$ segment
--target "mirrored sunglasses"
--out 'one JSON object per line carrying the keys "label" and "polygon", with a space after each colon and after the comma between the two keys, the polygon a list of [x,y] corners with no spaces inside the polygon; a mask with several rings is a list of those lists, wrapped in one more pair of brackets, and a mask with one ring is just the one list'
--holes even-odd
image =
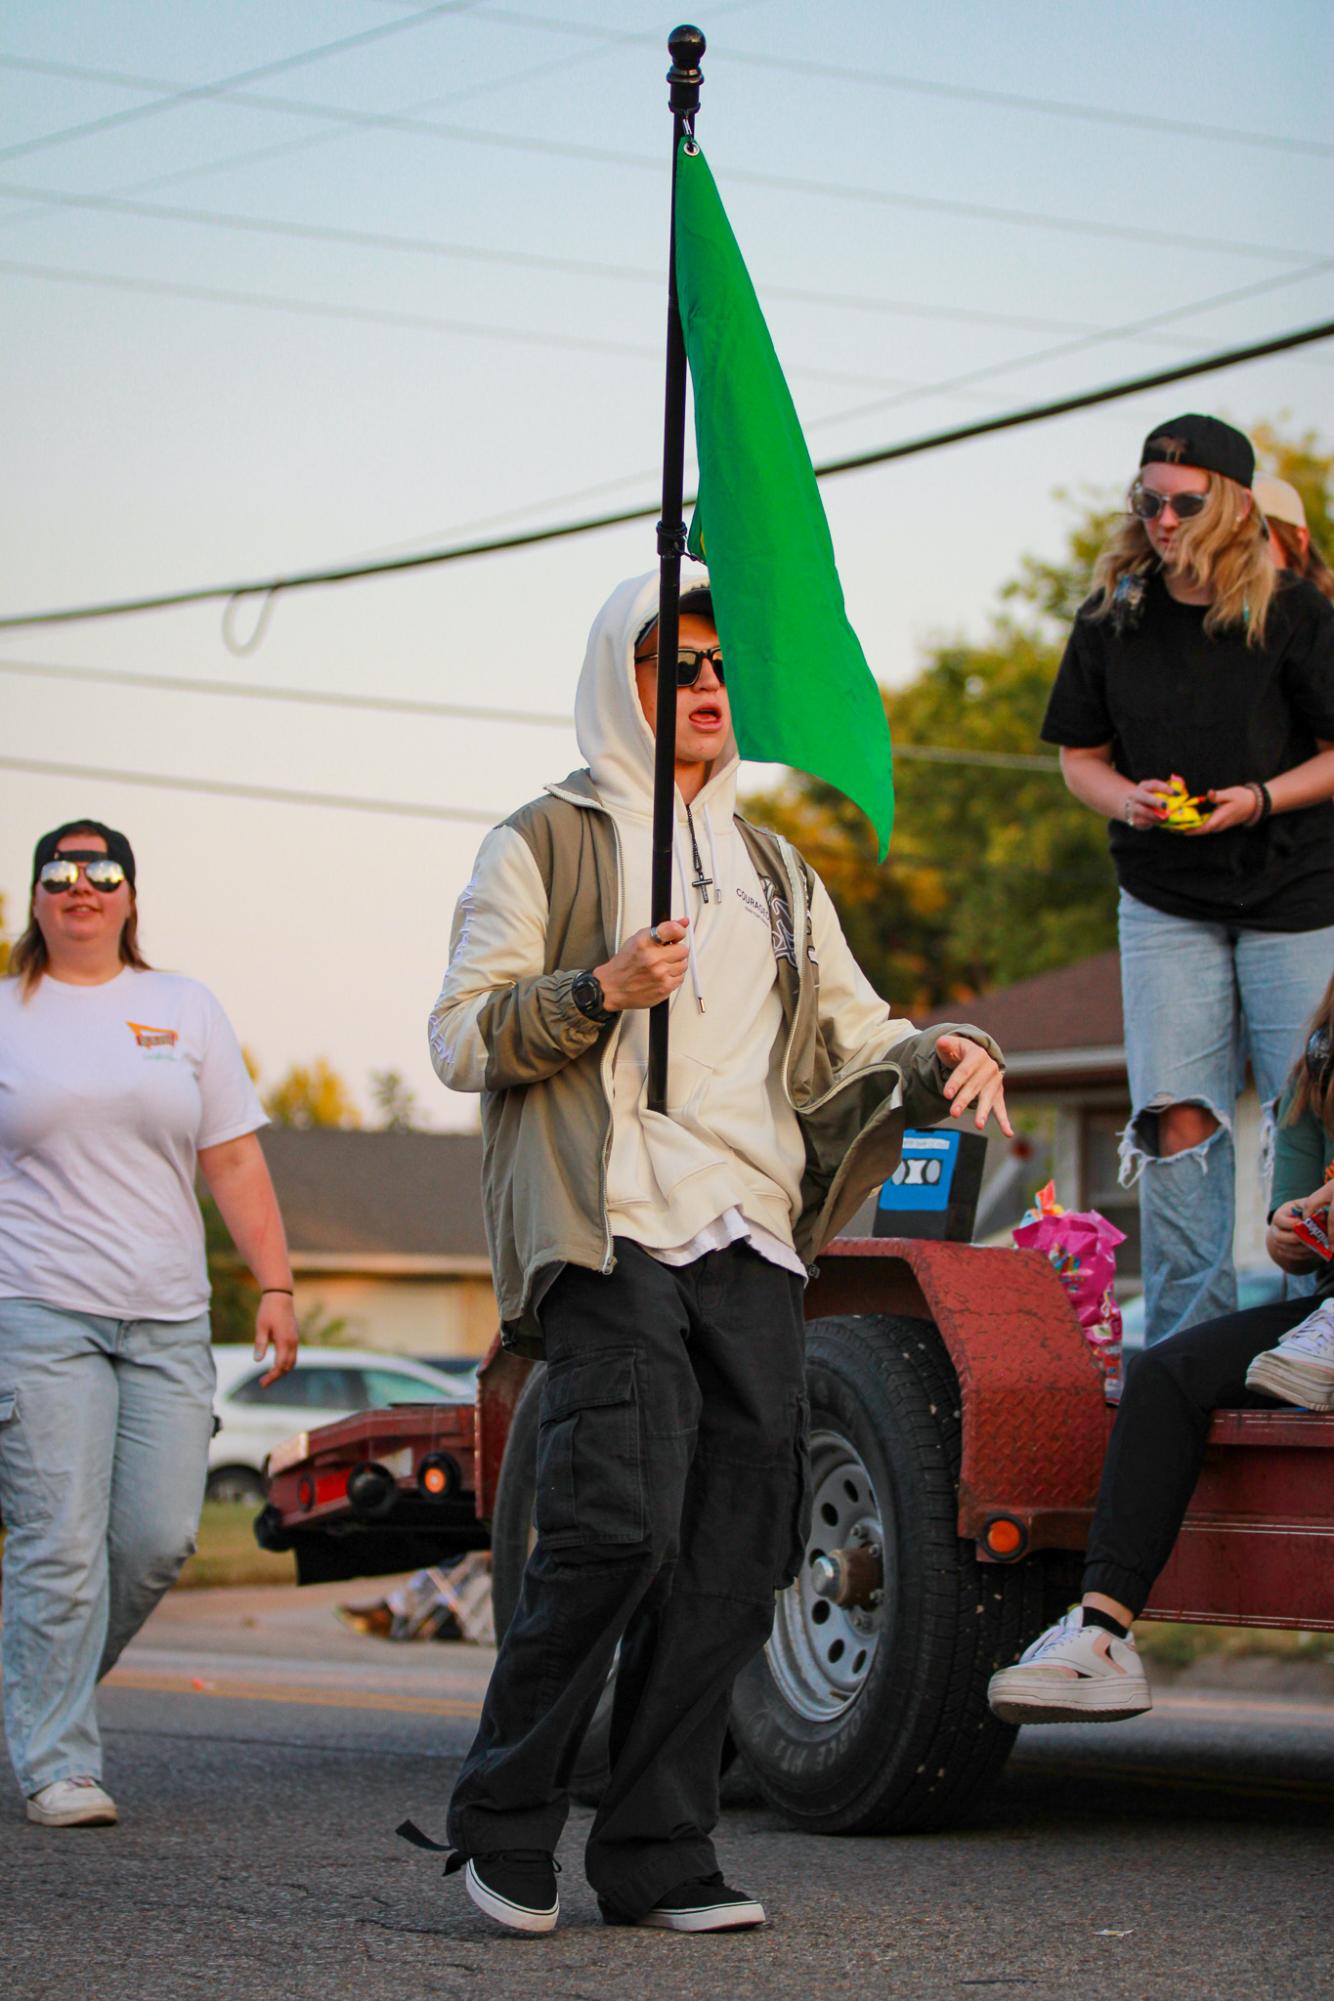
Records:
{"label": "mirrored sunglasses", "polygon": [[81,871],[91,887],[105,895],[115,891],[126,879],[125,870],[119,862],[106,855],[77,856],[66,853],[45,863],[39,871],[38,882],[50,894],[63,894],[75,888]]}

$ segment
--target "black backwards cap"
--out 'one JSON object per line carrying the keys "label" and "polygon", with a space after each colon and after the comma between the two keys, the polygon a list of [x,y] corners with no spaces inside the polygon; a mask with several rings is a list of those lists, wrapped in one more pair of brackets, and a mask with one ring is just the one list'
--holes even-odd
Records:
{"label": "black backwards cap", "polygon": [[1240,431],[1216,418],[1196,413],[1188,413],[1155,428],[1144,441],[1140,464],[1159,463],[1179,464],[1224,476],[1249,490],[1254,476],[1255,454],[1250,440]]}
{"label": "black backwards cap", "polygon": [[100,835],[106,845],[107,855],[121,865],[131,886],[135,885],[136,869],[132,848],[125,835],[92,818],[77,818],[63,824],[40,838],[34,850],[31,885],[35,888],[42,866],[55,858],[61,840],[83,831]]}
{"label": "black backwards cap", "polygon": [[[679,613],[702,615],[713,621],[713,601],[710,587],[706,585],[696,585],[682,590],[679,603]],[[642,624],[635,637],[634,646],[636,650],[658,621],[658,613],[656,609]]]}

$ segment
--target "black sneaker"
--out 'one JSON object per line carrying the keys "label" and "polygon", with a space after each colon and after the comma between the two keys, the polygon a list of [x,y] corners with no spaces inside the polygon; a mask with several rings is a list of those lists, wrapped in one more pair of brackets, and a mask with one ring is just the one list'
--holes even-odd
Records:
{"label": "black sneaker", "polygon": [[684,1882],[661,1896],[649,1911],[634,1919],[627,1919],[615,1913],[605,1904],[599,1905],[607,1923],[633,1924],[682,1932],[711,1932],[755,1927],[766,1923],[765,1910],[759,1901],[729,1887],[719,1872],[708,1877]]}
{"label": "black sneaker", "polygon": [[559,1915],[559,1898],[556,1881],[557,1866],[550,1851],[537,1850],[509,1850],[476,1855],[468,1859],[465,1869],[465,1884],[470,1898],[487,1916],[509,1928],[528,1933],[546,1933],[555,1929]]}

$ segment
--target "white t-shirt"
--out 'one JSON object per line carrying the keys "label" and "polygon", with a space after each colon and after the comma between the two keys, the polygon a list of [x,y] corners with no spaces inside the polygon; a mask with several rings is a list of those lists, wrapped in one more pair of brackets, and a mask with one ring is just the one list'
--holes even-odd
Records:
{"label": "white t-shirt", "polygon": [[209,1296],[202,1219],[194,1188],[197,1151],[256,1130],[267,1122],[230,1025],[215,997],[199,982],[175,974],[124,968],[112,981],[96,986],[73,985],[45,976],[25,1003],[17,979],[0,980],[0,1297],[36,1299],[50,1305],[119,1318],[190,1320],[206,1310]]}

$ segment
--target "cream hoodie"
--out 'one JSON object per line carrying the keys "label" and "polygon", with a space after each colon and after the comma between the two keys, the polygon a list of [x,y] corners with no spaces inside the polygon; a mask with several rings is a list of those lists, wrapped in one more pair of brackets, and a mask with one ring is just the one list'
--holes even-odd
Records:
{"label": "cream hoodie", "polygon": [[[722,1244],[748,1227],[763,1254],[801,1269],[792,1245],[808,1171],[807,1136],[784,1086],[790,1056],[777,981],[779,960],[799,973],[802,990],[815,989],[819,1040],[842,1091],[845,1081],[903,1061],[919,1101],[916,1116],[939,1119],[947,1110],[937,1063],[910,1022],[895,1018],[856,965],[824,885],[812,878],[808,918],[800,883],[767,884],[732,821],[739,758],[730,740],[689,812],[677,795],[675,916],[689,916],[692,953],[687,979],[672,1001],[667,1116],[646,1108],[647,1010],[627,1010],[602,1037],[574,1006],[565,975],[547,980],[548,895],[532,846],[515,823],[488,832],[456,909],[449,965],[431,1018],[430,1043],[435,1070],[450,1088],[509,1096],[487,1037],[502,1027],[496,1000],[534,982],[526,1008],[503,1021],[507,1055],[500,1071],[539,1091],[559,1048],[572,1062],[597,1048],[600,1079],[611,1113],[603,1215],[580,1220],[607,1247],[617,1233],[661,1254]],[[650,923],[652,733],[639,706],[633,670],[633,639],[657,606],[657,572],[619,586],[594,623],[576,696],[576,727],[593,785],[615,832],[620,896],[618,942]],[[505,1231],[520,1209],[534,1240],[519,1247],[525,1289],[556,1253],[546,1210],[530,1189],[514,1197],[513,1134],[495,1118],[484,1179]],[[585,1147],[594,1137],[582,1097],[568,1144]],[[590,810],[587,792],[552,783],[546,792]],[[809,964],[799,967],[789,911],[799,911],[797,938],[809,942]],[[886,1085],[888,1105],[903,1103],[898,1077]],[[961,1025],[961,1031],[995,1050],[979,1031]],[[801,1118],[818,1118],[820,1105],[806,1103]],[[704,580],[693,568],[682,581],[686,588]],[[703,869],[694,867],[691,821]],[[509,1302],[517,1315],[531,1296]]]}
{"label": "cream hoodie", "polygon": [[[765,889],[733,824],[739,757],[730,732],[706,783],[689,808],[676,793],[674,917],[689,918],[690,968],[672,1003],[665,1117],[646,1107],[648,1010],[630,1010],[620,1023],[611,1062],[613,1133],[607,1178],[608,1213],[613,1231],[654,1250],[693,1250],[701,1232],[720,1244],[758,1224],[757,1248],[801,1271],[791,1235],[805,1158],[798,1120],[782,1091],[773,1052],[783,1025],[775,978],[775,944]],[[650,923],[651,832],[654,737],[639,704],[633,661],[635,636],[657,608],[658,579],[655,573],[619,587],[594,623],[576,696],[575,719],[579,746],[620,839],[622,940]],[[708,582],[697,566],[683,576],[683,591]]]}

